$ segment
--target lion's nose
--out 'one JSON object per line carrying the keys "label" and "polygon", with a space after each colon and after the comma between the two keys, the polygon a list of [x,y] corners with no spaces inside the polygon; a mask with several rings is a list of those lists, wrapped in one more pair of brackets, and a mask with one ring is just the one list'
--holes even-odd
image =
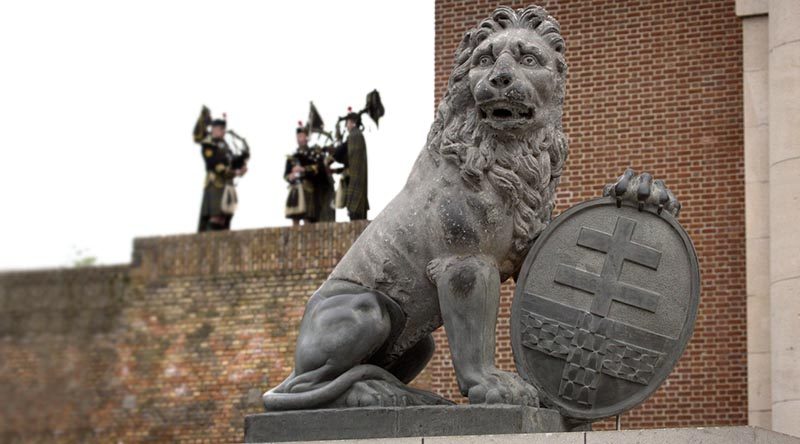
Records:
{"label": "lion's nose", "polygon": [[509,86],[513,82],[513,77],[510,73],[506,72],[501,72],[493,75],[490,79],[490,84],[496,88],[501,89]]}

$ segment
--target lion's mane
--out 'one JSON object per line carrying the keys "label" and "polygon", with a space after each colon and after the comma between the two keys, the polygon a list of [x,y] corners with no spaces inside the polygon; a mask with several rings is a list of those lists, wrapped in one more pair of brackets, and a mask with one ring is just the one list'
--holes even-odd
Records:
{"label": "lion's mane", "polygon": [[560,76],[557,83],[559,104],[563,104],[567,68],[564,57],[565,45],[558,22],[541,7],[531,6],[524,9],[515,10],[507,7],[500,7],[476,28],[466,33],[455,55],[455,65],[450,76],[447,90],[439,106],[427,140],[427,147],[434,160],[452,162],[459,166],[461,179],[469,188],[478,189],[483,181],[488,181],[504,199],[512,204],[514,221],[512,260],[519,263],[533,241],[550,219],[555,200],[555,192],[568,151],[567,140],[562,128],[561,113],[543,128],[532,132],[524,138],[494,133],[479,125],[479,113],[469,86],[468,74],[470,70],[472,53],[480,43],[493,33],[512,28],[534,29],[557,53],[556,67]]}

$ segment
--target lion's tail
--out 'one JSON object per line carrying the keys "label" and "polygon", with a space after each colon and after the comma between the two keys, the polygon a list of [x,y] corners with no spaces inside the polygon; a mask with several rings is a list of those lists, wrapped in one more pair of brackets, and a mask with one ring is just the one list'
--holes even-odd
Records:
{"label": "lion's tail", "polygon": [[[385,369],[374,365],[366,364],[353,367],[323,386],[303,392],[292,393],[278,392],[283,384],[265,393],[262,398],[266,411],[275,411],[309,409],[318,408],[331,404],[348,391],[356,382],[370,380],[382,380],[418,396],[424,396],[431,399],[435,395],[407,387],[393,375]],[[436,399],[432,399],[428,403],[441,403]],[[441,401],[448,402],[442,398]]]}

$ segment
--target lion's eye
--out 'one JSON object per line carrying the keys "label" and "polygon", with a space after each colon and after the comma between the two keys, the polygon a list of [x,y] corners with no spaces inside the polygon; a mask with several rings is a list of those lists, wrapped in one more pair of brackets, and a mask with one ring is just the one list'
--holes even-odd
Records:
{"label": "lion's eye", "polygon": [[522,58],[522,64],[529,66],[533,66],[537,64],[537,59],[532,55],[527,55]]}
{"label": "lion's eye", "polygon": [[479,58],[479,65],[482,66],[486,67],[487,66],[491,66],[494,62],[491,56],[487,55],[484,55]]}

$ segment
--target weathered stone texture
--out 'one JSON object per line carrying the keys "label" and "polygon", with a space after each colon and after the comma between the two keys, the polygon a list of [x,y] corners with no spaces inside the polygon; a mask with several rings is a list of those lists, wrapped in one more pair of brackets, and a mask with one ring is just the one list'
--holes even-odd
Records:
{"label": "weathered stone texture", "polygon": [[570,432],[589,429],[587,424],[567,420],[555,410],[509,405],[483,405],[386,407],[372,407],[348,409],[330,409],[271,412],[247,416],[245,420],[245,443],[284,442],[320,439],[380,439],[391,437],[473,435]]}

